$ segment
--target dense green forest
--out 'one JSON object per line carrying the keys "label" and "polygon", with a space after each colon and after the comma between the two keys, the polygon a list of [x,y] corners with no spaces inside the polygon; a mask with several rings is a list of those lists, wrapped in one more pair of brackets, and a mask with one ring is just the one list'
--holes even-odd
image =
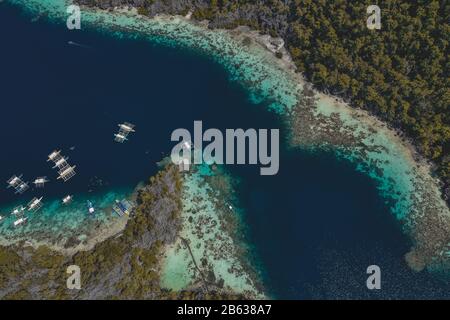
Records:
{"label": "dense green forest", "polygon": [[[303,73],[318,89],[335,94],[350,102],[353,106],[368,109],[397,128],[401,128],[413,141],[424,155],[438,163],[439,172],[446,182],[450,185],[450,105],[448,48],[450,31],[450,2],[442,1],[414,1],[392,0],[388,1],[302,0],[289,1],[269,0],[261,2],[260,12],[271,16],[279,24],[267,23],[263,20],[235,20],[228,27],[234,27],[238,24],[246,24],[262,28],[264,32],[283,37],[299,71]],[[240,6],[245,7],[252,1],[227,0],[211,1],[211,7],[207,9],[200,9],[194,14],[198,18],[214,19],[214,15],[222,15],[227,11],[239,11]],[[366,9],[369,4],[378,4],[381,9],[381,30],[369,30],[366,25],[367,16]],[[284,22],[279,16],[286,17],[287,28]]]}
{"label": "dense green forest", "polygon": [[[198,289],[175,291],[161,288],[160,279],[163,247],[175,241],[178,231],[174,232],[173,237],[167,237],[168,229],[173,228],[178,230],[180,226],[181,199],[183,180],[177,167],[169,166],[150,179],[149,185],[139,191],[136,211],[121,234],[98,244],[91,250],[78,252],[71,257],[42,246],[37,248],[25,247],[23,243],[8,247],[0,247],[0,299],[49,299],[53,300],[74,299],[179,299],[187,300],[200,299],[234,300],[248,298],[243,295],[235,294],[223,290],[212,283],[208,283],[209,290]],[[74,264],[82,270],[82,286],[84,290],[79,291],[67,289],[66,282],[68,276],[66,272],[67,267]],[[167,220],[163,228],[159,224],[166,219],[161,219],[161,215],[166,215]],[[165,212],[160,209],[163,205],[171,210]]]}
{"label": "dense green forest", "polygon": [[[211,28],[233,28],[239,25],[246,25],[272,35],[282,37],[300,72],[320,90],[340,96],[355,107],[367,109],[396,128],[400,128],[414,143],[422,154],[437,163],[437,171],[446,183],[450,197],[450,112],[449,71],[448,50],[450,30],[450,2],[441,0],[387,0],[381,1],[373,0],[209,0],[76,0],[81,3],[103,7],[110,7],[122,4],[138,7],[140,13],[151,16],[158,13],[185,14],[192,10],[194,19],[201,20],[207,19]],[[381,30],[368,30],[367,25],[367,6],[377,4],[381,9]]]}

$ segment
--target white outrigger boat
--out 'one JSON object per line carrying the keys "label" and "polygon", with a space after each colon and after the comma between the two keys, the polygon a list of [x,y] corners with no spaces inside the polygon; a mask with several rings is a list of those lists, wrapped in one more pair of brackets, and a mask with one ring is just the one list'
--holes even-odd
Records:
{"label": "white outrigger boat", "polygon": [[73,198],[73,196],[69,195],[67,196],[62,199],[62,203],[65,205],[66,205],[72,202]]}
{"label": "white outrigger boat", "polygon": [[27,223],[28,219],[27,217],[22,217],[20,218],[14,222],[14,227],[18,227],[19,226]]}
{"label": "white outrigger boat", "polygon": [[89,214],[93,214],[95,213],[95,209],[92,202],[88,200],[87,202],[88,210]]}
{"label": "white outrigger boat", "polygon": [[36,198],[32,199],[28,205],[28,209],[29,211],[33,211],[35,212],[42,208],[43,204],[42,201],[43,197],[39,198]]}
{"label": "white outrigger boat", "polygon": [[48,177],[39,177],[35,179],[33,183],[37,188],[43,188],[47,182],[48,182],[50,181],[46,178]]}
{"label": "white outrigger boat", "polygon": [[24,208],[26,207],[20,206],[15,208],[14,208],[12,212],[11,213],[12,215],[17,216],[23,214],[26,209]]}
{"label": "white outrigger boat", "polygon": [[22,179],[22,175],[17,176],[13,175],[7,182],[8,184],[8,188],[12,188],[15,189],[15,193],[18,194],[22,194],[29,189],[29,186],[27,182],[26,182]]}
{"label": "white outrigger boat", "polygon": [[128,135],[131,133],[135,132],[135,125],[134,125],[130,123],[126,122],[122,124],[117,125],[120,127],[118,134],[114,134],[115,140],[117,142],[122,143],[128,140]]}
{"label": "white outrigger boat", "polygon": [[185,141],[183,145],[185,149],[190,150],[192,149],[194,145],[193,144],[193,143],[189,141]]}
{"label": "white outrigger boat", "polygon": [[27,223],[28,219],[28,218],[24,216],[26,209],[24,206],[19,206],[15,208],[14,208],[10,215],[12,215],[16,217],[16,219],[13,224],[15,228],[16,227],[20,227],[19,226]]}
{"label": "white outrigger boat", "polygon": [[59,175],[57,179],[60,180],[60,179],[66,182],[76,175],[76,174],[75,170],[76,166],[72,166],[67,162],[68,158],[61,155],[61,151],[59,150],[55,150],[48,156],[48,160],[46,161],[53,162],[54,164],[53,169],[57,169],[58,171],[58,175]]}
{"label": "white outrigger boat", "polygon": [[125,215],[129,216],[132,215],[134,208],[133,204],[127,200],[125,199],[121,201],[117,200],[115,200],[115,204],[113,205],[113,209],[119,216],[123,216]]}

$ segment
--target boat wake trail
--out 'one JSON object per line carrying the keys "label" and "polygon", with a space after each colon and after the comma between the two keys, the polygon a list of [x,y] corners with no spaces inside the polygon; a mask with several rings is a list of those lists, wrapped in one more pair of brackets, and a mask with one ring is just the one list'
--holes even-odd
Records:
{"label": "boat wake trail", "polygon": [[72,41],[71,41],[66,42],[70,45],[86,49],[91,49],[92,47],[85,45]]}

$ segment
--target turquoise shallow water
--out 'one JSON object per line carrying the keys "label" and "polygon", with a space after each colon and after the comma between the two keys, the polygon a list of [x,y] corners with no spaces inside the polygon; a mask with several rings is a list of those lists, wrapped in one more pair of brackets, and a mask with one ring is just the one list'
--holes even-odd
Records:
{"label": "turquoise shallow water", "polygon": [[[2,211],[5,218],[0,224],[0,232],[2,244],[10,244],[22,241],[29,241],[33,243],[49,243],[48,240],[52,238],[51,244],[63,246],[68,239],[77,243],[83,243],[83,240],[91,238],[99,231],[99,227],[108,227],[119,218],[113,211],[111,207],[116,199],[122,199],[131,195],[133,190],[128,188],[118,188],[112,191],[94,194],[77,194],[71,204],[64,205],[60,199],[47,199],[43,200],[43,206],[41,210],[33,213],[25,213],[28,220],[27,224],[19,227],[14,227],[13,224],[18,217],[10,214],[15,208],[23,205],[22,201],[15,204],[3,207]],[[96,210],[94,215],[88,214],[87,200],[92,202]]]}
{"label": "turquoise shallow water", "polygon": [[[58,18],[64,7],[58,2],[27,2],[25,21],[47,16],[51,19],[36,22],[33,26],[26,23],[18,24],[16,28],[25,30],[6,39],[10,49],[4,59],[14,60],[19,52],[29,52],[38,46],[37,57],[31,58],[25,54],[21,57],[20,71],[13,66],[8,74],[10,78],[5,84],[12,90],[18,89],[15,77],[27,78],[20,86],[27,86],[29,94],[22,99],[11,93],[7,103],[18,108],[34,104],[46,106],[34,119],[20,120],[21,112],[11,112],[8,116],[22,123],[28,130],[38,127],[37,132],[32,135],[12,136],[6,149],[13,150],[19,145],[28,146],[27,158],[12,156],[5,159],[4,179],[17,170],[23,170],[27,179],[36,174],[46,174],[52,180],[44,190],[32,190],[32,195],[44,196],[44,209],[36,214],[29,214],[30,222],[26,227],[18,229],[11,228],[13,217],[9,217],[3,225],[5,237],[14,241],[54,235],[58,239],[61,234],[72,235],[68,230],[85,234],[95,222],[111,223],[117,218],[108,212],[113,200],[127,196],[130,192],[121,190],[120,186],[125,185],[132,187],[157,171],[156,163],[168,152],[171,145],[168,139],[173,128],[192,126],[193,120],[206,118],[220,128],[232,124],[237,127],[246,127],[253,117],[258,116],[242,90],[237,88],[228,81],[226,70],[196,52],[186,51],[172,59],[168,47],[176,47],[177,43],[162,36],[153,38],[151,49],[140,41],[129,41],[135,34],[113,32],[114,39],[121,38],[120,42],[113,42],[110,37],[103,37],[88,31],[86,36],[80,36],[78,41],[96,43],[94,47],[87,46],[82,50],[67,45],[68,40],[77,39],[77,32],[72,37]],[[55,148],[61,148],[63,154],[70,157],[69,162],[77,165],[78,175],[66,184],[54,181],[55,173],[45,161],[48,153]],[[138,125],[138,134],[130,136],[130,141],[120,146],[111,141],[112,132],[117,131],[116,124],[125,119]],[[116,51],[133,52],[137,60],[148,60],[143,67],[138,64],[115,63],[121,56]],[[54,79],[65,75],[63,71],[68,60],[79,71],[71,75],[73,79],[60,86],[62,82]],[[92,222],[87,216],[86,200],[91,200],[99,210]],[[74,204],[66,208],[60,205],[60,199],[68,194],[75,194]],[[11,192],[2,190],[0,197],[2,203],[17,202]],[[71,111],[71,119],[67,124],[61,117],[59,108],[63,104],[66,113]],[[219,109],[229,108],[230,114],[226,116],[216,114],[212,106]],[[103,186],[99,188],[92,186],[91,179],[101,177]],[[84,93],[70,101],[69,97],[73,97],[70,86]],[[25,204],[29,201],[30,193],[26,193],[16,204]],[[101,55],[112,50],[117,53],[107,60]],[[35,124],[45,124],[52,123],[52,132]],[[129,87],[122,85],[122,80],[134,78]],[[248,114],[242,113],[239,119],[232,115],[245,108]],[[1,210],[7,214],[14,205],[8,205]],[[56,233],[47,231],[48,225],[60,230]],[[47,41],[34,43],[34,39],[48,37]],[[191,38],[186,38],[185,48],[193,43]],[[175,87],[179,92],[175,97],[170,87]],[[51,94],[45,84],[55,86]],[[227,95],[220,102],[216,101],[221,94]],[[168,66],[160,66],[159,61],[167,61]],[[158,25],[159,30],[164,30],[164,23]],[[170,108],[176,109],[176,114],[170,114]],[[17,15],[19,11],[11,11],[10,15]],[[55,22],[53,26],[47,26],[48,21]],[[196,73],[196,78],[193,82],[191,73]],[[10,135],[10,129],[6,128],[4,133]],[[80,123],[84,125],[80,135]],[[72,152],[70,146],[77,146]],[[181,76],[177,70],[183,70]]]}
{"label": "turquoise shallow water", "polygon": [[[252,103],[264,102],[268,109],[282,115],[296,104],[301,93],[301,84],[292,74],[284,71],[264,48],[255,45],[246,49],[239,40],[222,31],[208,31],[179,19],[164,19],[150,20],[133,16],[117,15],[103,12],[83,11],[83,22],[87,26],[124,40],[135,38],[149,41],[160,46],[187,49],[201,55],[209,56],[226,70],[228,79],[238,83],[247,89]],[[442,201],[435,183],[425,185],[424,179],[415,172],[415,166],[404,148],[397,144],[397,140],[382,130],[371,131],[371,126],[361,121],[345,108],[336,108],[328,99],[319,100],[316,116],[328,117],[333,113],[338,114],[343,124],[341,130],[352,132],[352,135],[366,135],[358,137],[364,144],[349,148],[332,145],[341,156],[355,164],[357,170],[369,175],[384,198],[394,217],[408,220],[409,216],[424,215],[426,203],[418,204],[424,195],[431,196],[434,203],[445,215],[449,210]],[[35,16],[39,14],[63,27],[62,23],[66,17],[65,10],[68,2],[60,0],[32,1],[23,2],[13,0],[9,3],[25,5],[30,15]],[[81,210],[85,204],[83,199],[77,205]],[[49,211],[48,217],[55,216],[56,212]],[[76,218],[76,223],[82,224],[84,220]],[[367,146],[373,147],[367,152]],[[378,174],[381,168],[383,175]],[[316,145],[321,148],[320,142]]]}
{"label": "turquoise shallow water", "polygon": [[[255,273],[257,267],[248,268],[250,252],[245,242],[245,237],[240,233],[245,230],[240,227],[242,215],[239,208],[235,204],[239,202],[229,197],[224,197],[224,191],[227,195],[232,185],[231,178],[223,171],[223,167],[213,168],[204,164],[195,167],[195,172],[185,176],[183,183],[184,191],[182,196],[183,204],[183,209],[181,214],[182,226],[179,239],[167,250],[163,265],[163,271],[161,277],[161,286],[175,290],[181,290],[194,284],[199,281],[199,276],[191,257],[194,256],[197,262],[208,261],[209,269],[213,271],[216,279],[222,279],[224,283],[223,287],[233,292],[240,293],[246,293],[248,297],[257,298],[262,298],[266,297],[264,292],[255,290],[258,277]],[[232,224],[225,218],[233,214],[233,220],[237,224]],[[187,249],[181,237],[189,242],[191,253]],[[232,233],[225,231],[231,229]],[[214,184],[218,180],[222,182]]]}
{"label": "turquoise shallow water", "polygon": [[[211,57],[223,66],[227,71],[230,78],[238,82],[247,89],[253,102],[267,101],[269,109],[281,114],[289,110],[298,102],[298,98],[301,91],[301,85],[293,76],[283,70],[263,48],[258,46],[253,46],[251,50],[246,50],[242,44],[232,39],[227,32],[219,31],[208,31],[177,18],[171,20],[163,19],[150,20],[138,17],[85,10],[83,14],[83,22],[87,25],[121,38],[136,38],[145,39],[164,46],[181,47],[191,49]],[[376,146],[377,150],[366,153],[362,158],[360,149],[345,150],[344,157],[358,164],[359,169],[366,172],[379,182],[378,186],[387,200],[391,201],[392,211],[399,219],[404,217],[414,210],[410,196],[414,190],[414,183],[416,179],[411,172],[412,163],[403,154],[404,150],[395,145],[382,131],[374,134],[369,134],[365,142],[370,146]],[[68,1],[58,0],[48,0],[46,1],[28,1],[26,7],[32,12],[44,12],[54,21],[59,21],[67,16],[65,12]],[[369,133],[370,129],[344,111],[334,109],[328,100],[319,100],[317,114],[327,116],[332,113],[339,112],[340,117],[353,132]],[[381,177],[375,173],[378,168],[385,174]]]}

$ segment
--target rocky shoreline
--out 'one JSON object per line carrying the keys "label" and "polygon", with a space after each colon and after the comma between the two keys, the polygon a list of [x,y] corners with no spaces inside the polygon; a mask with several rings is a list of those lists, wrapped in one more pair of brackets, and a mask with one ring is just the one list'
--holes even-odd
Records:
{"label": "rocky shoreline", "polygon": [[192,167],[189,172],[183,173],[183,193],[181,198],[183,206],[180,216],[181,226],[179,237],[165,252],[162,286],[176,290],[194,288],[201,288],[207,292],[211,290],[224,293],[237,293],[242,294],[249,298],[265,298],[264,290],[255,268],[249,260],[250,254],[243,238],[239,209],[234,206],[232,184],[230,178],[216,166],[201,165]]}
{"label": "rocky shoreline", "polygon": [[[24,247],[19,244],[0,248],[0,263],[7,272],[0,276],[0,298],[12,298],[19,292],[26,292],[31,299],[110,299],[114,297],[129,298],[138,298],[145,293],[141,298],[156,299],[165,292],[159,290],[158,274],[162,247],[176,240],[180,220],[174,219],[173,214],[180,205],[177,196],[180,192],[181,184],[176,170],[165,168],[147,185],[136,191],[137,204],[136,215],[131,218],[118,219],[121,228],[109,228],[102,240],[95,236],[90,243],[92,247],[55,248],[50,245],[30,246]],[[65,268],[73,264],[78,265],[83,272],[82,283],[83,290],[76,292],[66,289]],[[143,281],[142,286],[129,292],[125,291],[129,283],[134,281]],[[49,283],[44,288],[40,288],[39,283]],[[140,271],[147,265],[148,269],[144,274]],[[156,290],[146,290],[153,287]],[[146,282],[148,289],[144,287]]]}
{"label": "rocky shoreline", "polygon": [[[255,297],[249,292],[235,292],[229,288],[226,281],[217,287],[213,282],[207,291],[195,281],[191,285],[176,291],[160,287],[160,278],[164,268],[163,262],[168,248],[174,245],[180,237],[182,222],[180,215],[182,208],[181,196],[184,191],[183,182],[186,178],[182,177],[175,166],[166,166],[155,176],[150,179],[150,183],[138,190],[137,199],[138,205],[135,216],[129,219],[122,231],[98,243],[90,250],[66,252],[56,251],[45,245],[36,248],[17,245],[0,248],[0,266],[3,271],[0,275],[0,299],[229,299]],[[66,289],[66,268],[70,265],[78,265],[82,272],[82,290],[77,291]],[[211,261],[207,256],[207,264],[200,267],[210,274],[207,267]],[[221,254],[233,253],[233,247]]]}
{"label": "rocky shoreline", "polygon": [[[291,126],[291,139],[293,147],[298,147],[311,150],[318,148],[333,151],[339,156],[356,164],[357,170],[367,173],[379,183],[385,183],[380,190],[384,198],[390,202],[404,232],[410,236],[414,245],[405,256],[406,261],[411,269],[416,271],[440,269],[442,273],[450,272],[450,215],[446,203],[440,198],[439,189],[439,181],[430,175],[431,170],[429,164],[421,157],[417,153],[412,145],[397,133],[387,128],[386,125],[376,119],[356,110],[347,110],[356,118],[363,119],[367,126],[364,130],[353,123],[344,120],[347,114],[336,111],[342,108],[343,102],[316,92],[310,87],[306,86],[304,92],[304,96],[298,105],[294,108],[285,121]],[[406,159],[407,167],[401,168],[409,172],[399,172],[399,174],[407,173],[409,187],[414,191],[403,194],[395,188],[396,181],[391,178],[386,183],[386,170],[391,159],[374,158],[373,154],[393,153],[398,152]],[[319,101],[324,99],[330,100],[329,105],[334,104],[336,109],[327,116],[313,113]],[[390,150],[386,149],[382,144],[378,145],[372,135],[383,131],[397,148]],[[404,207],[394,208],[400,201],[404,203]]]}
{"label": "rocky shoreline", "polygon": [[[277,10],[271,10],[266,1],[260,0],[242,4],[229,8],[231,4],[225,4],[221,6],[211,4],[211,1],[203,0],[156,0],[152,1],[138,0],[75,0],[76,3],[93,8],[99,8],[103,10],[117,10],[117,8],[132,8],[141,14],[152,18],[162,15],[168,15],[173,16],[177,15],[184,16],[194,21],[201,22],[207,28],[220,30],[221,29],[226,29],[230,30],[240,26],[249,26],[253,29],[261,30],[262,33],[278,37],[275,42],[284,44],[285,42],[289,44],[294,40],[293,28],[290,22],[290,10],[295,7],[291,1],[286,1],[282,4],[278,4]],[[441,182],[440,181],[442,196],[450,206],[450,180],[440,173],[443,164],[432,163],[431,169],[434,175],[440,176]],[[420,150],[421,146],[420,143],[410,140],[408,142],[413,145],[415,150]],[[328,91],[338,94],[339,90],[334,90],[332,89],[325,92],[328,96]],[[284,56],[287,52],[277,51],[280,56]],[[397,125],[393,130],[400,130]],[[390,121],[398,125],[398,121]],[[218,8],[226,9],[228,10],[218,10]],[[284,10],[279,9],[284,6]]]}
{"label": "rocky shoreline", "polygon": [[102,204],[97,206],[96,214],[92,216],[88,214],[85,205],[85,201],[79,200],[66,207],[61,205],[59,199],[48,203],[46,207],[39,212],[30,215],[26,224],[17,228],[13,226],[14,216],[9,216],[0,226],[0,246],[12,246],[16,245],[37,248],[41,246],[47,246],[53,250],[69,256],[79,251],[91,250],[97,244],[117,234],[125,228],[127,221],[127,217],[119,217],[113,212],[109,197],[111,195],[107,194],[105,195],[99,195],[96,199]]}
{"label": "rocky shoreline", "polygon": [[[358,169],[371,175],[380,185],[380,191],[392,201],[393,212],[404,225],[404,229],[414,241],[415,246],[406,258],[411,267],[418,271],[425,268],[433,269],[438,264],[447,269],[449,262],[446,253],[450,240],[448,207],[440,197],[438,183],[430,174],[430,167],[414,152],[408,144],[383,124],[366,113],[353,110],[333,97],[325,96],[313,91],[309,94],[301,75],[294,73],[295,67],[290,63],[288,55],[283,54],[283,60],[274,55],[283,48],[273,50],[273,44],[278,42],[241,28],[231,32],[222,30],[223,34],[233,40],[236,47],[224,47],[222,43],[214,43],[209,47],[197,45],[204,52],[220,53],[223,59],[230,59],[224,64],[231,69],[233,79],[249,73],[241,68],[250,66],[243,61],[236,66],[235,53],[248,50],[249,54],[257,57],[249,63],[260,73],[256,76],[251,74],[240,83],[262,88],[255,89],[255,95],[260,101],[269,98],[275,101],[272,110],[286,116],[286,122],[291,126],[292,146],[303,148],[327,148],[358,165]],[[181,17],[158,17],[159,21],[176,24],[177,19],[183,23],[174,29],[182,32],[186,21]],[[270,79],[270,72],[279,72],[283,76],[274,83],[264,82]],[[162,29],[156,31],[161,36],[177,40],[177,35],[168,30],[166,35]],[[205,35],[196,29],[198,38],[211,36],[207,40],[215,40],[212,35]],[[151,242],[149,236],[140,239],[148,246]],[[186,47],[190,44],[191,38],[184,38]],[[264,69],[265,64],[271,64],[270,69]],[[399,170],[390,172],[391,167]],[[401,162],[401,166],[396,165],[397,160]],[[376,140],[380,137],[387,140]],[[142,24],[146,23],[145,17]]]}

